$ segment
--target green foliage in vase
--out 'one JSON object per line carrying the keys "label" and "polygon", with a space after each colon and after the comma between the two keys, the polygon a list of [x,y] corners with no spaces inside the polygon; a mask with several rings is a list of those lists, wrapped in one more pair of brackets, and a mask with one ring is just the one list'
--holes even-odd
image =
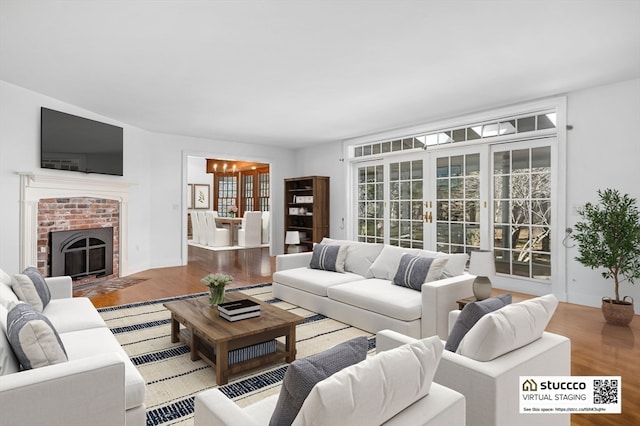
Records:
{"label": "green foliage in vase", "polygon": [[575,227],[577,232],[573,237],[578,243],[579,256],[575,259],[582,264],[592,269],[603,268],[602,276],[607,279],[613,279],[615,288],[615,301],[620,303],[619,288],[619,283],[626,281],[633,284],[636,279],[640,279],[640,213],[637,206],[637,200],[627,194],[621,195],[619,191],[611,189],[598,190],[599,204],[586,203],[583,209],[578,212],[584,220],[577,223]]}

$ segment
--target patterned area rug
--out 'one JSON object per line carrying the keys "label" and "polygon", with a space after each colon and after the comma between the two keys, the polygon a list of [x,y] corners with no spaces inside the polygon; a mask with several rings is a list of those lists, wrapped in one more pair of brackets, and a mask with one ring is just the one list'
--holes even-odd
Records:
{"label": "patterned area rug", "polygon": [[89,298],[104,294],[131,286],[147,280],[148,279],[140,278],[121,277],[117,278],[99,281],[95,281],[83,284],[73,285],[73,297],[87,297]]}
{"label": "patterned area rug", "polygon": [[[147,425],[180,425],[189,426],[193,424],[194,396],[202,391],[216,386],[215,370],[201,360],[194,362],[190,360],[189,349],[180,343],[170,343],[170,313],[161,305],[166,301],[205,296],[207,292],[199,294],[99,309],[102,316],[146,381]],[[363,335],[369,337],[369,352],[375,351],[375,335],[274,298],[271,292],[271,283],[255,286],[231,289],[227,291],[238,291],[295,313],[306,318],[305,322],[297,326],[296,333],[297,358],[301,358],[320,352],[346,340]],[[282,379],[288,364],[282,363],[234,375],[228,384],[219,387],[222,392],[241,406],[245,406],[268,396],[279,393]]]}

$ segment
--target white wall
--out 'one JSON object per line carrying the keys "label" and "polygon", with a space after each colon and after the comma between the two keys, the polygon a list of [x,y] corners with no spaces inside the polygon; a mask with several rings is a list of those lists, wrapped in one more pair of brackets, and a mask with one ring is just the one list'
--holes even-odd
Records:
{"label": "white wall", "polygon": [[213,209],[213,175],[206,172],[206,167],[207,159],[204,157],[200,157],[188,156],[187,161],[187,184],[204,184],[209,185],[209,191],[210,209]]}
{"label": "white wall", "polygon": [[[613,188],[629,194],[640,202],[640,144],[637,127],[640,123],[640,78],[611,85],[593,88],[568,94],[568,124],[574,126],[567,134],[567,202],[568,210],[567,225],[572,228],[581,218],[575,213],[574,208],[582,206],[588,201],[597,202],[597,189]],[[574,260],[578,253],[576,247],[567,249],[567,273],[569,302],[594,306],[600,306],[602,296],[614,297],[613,281],[601,278],[600,271],[588,269]],[[640,314],[640,281],[633,285],[627,283],[621,284],[621,296],[628,295],[635,299],[635,312]]]}
{"label": "white wall", "polygon": [[[0,267],[10,273],[19,271],[19,172],[55,173],[77,175],[73,172],[40,169],[40,107],[42,106],[124,127],[124,177],[100,176],[99,179],[115,179],[134,183],[129,192],[129,253],[128,264],[130,273],[156,267],[176,266],[186,262],[186,208],[187,160],[189,156],[247,159],[245,153],[250,152],[252,160],[271,164],[273,220],[274,255],[284,246],[282,183],[283,177],[293,175],[294,152],[287,149],[152,133],[91,112],[58,100],[0,81],[0,196],[4,203],[0,211]],[[94,175],[87,175],[88,180]]]}
{"label": "white wall", "polygon": [[296,171],[299,174],[288,177],[307,176],[312,176],[314,175],[330,177],[330,237],[338,239],[347,239],[348,237],[345,231],[346,215],[346,174],[345,164],[342,160],[342,142],[332,142],[317,145],[298,151],[296,161],[298,167]]}

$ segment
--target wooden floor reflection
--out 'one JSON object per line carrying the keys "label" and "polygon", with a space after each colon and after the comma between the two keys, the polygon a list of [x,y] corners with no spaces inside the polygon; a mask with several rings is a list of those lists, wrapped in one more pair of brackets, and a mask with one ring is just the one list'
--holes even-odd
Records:
{"label": "wooden floor reflection", "polygon": [[153,269],[130,275],[130,277],[142,278],[146,280],[135,285],[103,295],[97,296],[91,299],[95,306],[102,307],[182,295],[207,291],[206,287],[200,282],[201,278],[210,273],[225,273],[234,277],[232,287],[271,282],[272,274],[275,269],[275,258],[269,255],[269,248],[254,248],[241,250],[213,251],[189,246],[189,260],[187,266],[170,267]]}

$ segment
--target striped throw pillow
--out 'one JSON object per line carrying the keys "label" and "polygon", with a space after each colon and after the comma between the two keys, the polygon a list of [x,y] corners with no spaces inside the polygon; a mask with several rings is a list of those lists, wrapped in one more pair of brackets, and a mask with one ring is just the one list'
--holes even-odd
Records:
{"label": "striped throw pillow", "polygon": [[66,362],[68,358],[62,342],[56,330],[48,318],[26,303],[20,302],[11,307],[7,315],[7,337],[18,360],[24,369],[31,369]]}
{"label": "striped throw pillow", "polygon": [[432,264],[435,260],[435,258],[430,258],[408,254],[405,254],[401,257],[399,265],[393,280],[394,284],[414,289],[415,290],[421,291],[422,285],[426,282],[429,271]]}
{"label": "striped throw pillow", "polygon": [[313,254],[309,266],[312,269],[317,269],[345,273],[344,267],[346,256],[347,246],[343,245],[335,245],[315,244],[313,250]]}

